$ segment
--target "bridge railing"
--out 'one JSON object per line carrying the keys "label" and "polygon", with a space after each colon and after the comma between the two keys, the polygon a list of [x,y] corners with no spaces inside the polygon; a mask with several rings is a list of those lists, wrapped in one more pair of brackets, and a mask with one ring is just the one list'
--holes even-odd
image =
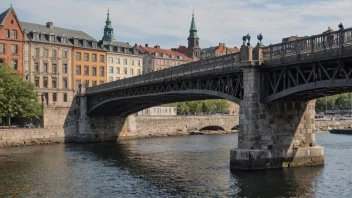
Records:
{"label": "bridge railing", "polygon": [[264,47],[263,52],[263,58],[266,63],[283,62],[290,62],[302,60],[309,60],[314,59],[314,53],[319,52],[335,49],[341,48],[347,46],[352,45],[352,27],[347,29],[341,29],[337,31],[331,32],[327,32],[317,35],[302,38],[292,41],[285,42]]}
{"label": "bridge railing", "polygon": [[195,75],[201,72],[210,72],[208,73],[214,72],[214,69],[230,67],[236,65],[239,61],[240,57],[239,53],[233,53],[235,54],[230,54],[203,60],[192,62],[178,66],[169,68],[154,72],[151,72],[146,74],[128,78],[107,83],[87,88],[85,93],[90,94],[105,91],[113,89],[122,88],[134,85],[149,83],[154,83],[158,81],[169,80],[177,79],[186,75]]}

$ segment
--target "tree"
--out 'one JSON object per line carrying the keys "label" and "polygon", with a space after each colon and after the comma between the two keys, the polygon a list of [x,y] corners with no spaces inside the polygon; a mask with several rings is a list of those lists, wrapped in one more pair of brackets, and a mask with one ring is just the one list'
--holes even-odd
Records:
{"label": "tree", "polygon": [[9,127],[12,128],[11,123],[11,118],[17,116],[25,118],[30,118],[34,117],[37,118],[42,115],[42,109],[39,103],[38,104],[36,93],[32,84],[24,80],[19,74],[15,72],[7,65],[2,64],[0,67],[0,116],[6,117]]}

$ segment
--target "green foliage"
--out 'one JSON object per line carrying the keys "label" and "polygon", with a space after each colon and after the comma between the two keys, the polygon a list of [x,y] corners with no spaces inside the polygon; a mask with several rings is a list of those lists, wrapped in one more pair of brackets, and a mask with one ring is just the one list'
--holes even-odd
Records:
{"label": "green foliage", "polygon": [[9,126],[11,126],[10,119],[16,116],[26,118],[30,118],[34,117],[37,118],[42,115],[42,109],[39,103],[38,104],[36,93],[32,84],[23,80],[23,78],[17,73],[12,71],[11,67],[4,65],[0,65],[0,116],[8,119]]}
{"label": "green foliage", "polygon": [[319,111],[323,111],[327,108],[328,110],[344,108],[350,109],[351,107],[351,93],[346,93],[342,94],[324,97],[317,99],[316,106],[316,110]]}
{"label": "green foliage", "polygon": [[229,105],[227,101],[225,100],[220,99],[216,99],[214,100],[205,100],[195,101],[179,102],[170,104],[162,105],[165,106],[170,106],[177,107],[177,111],[180,113],[194,112],[197,113],[203,112],[206,113],[225,113],[229,110]]}

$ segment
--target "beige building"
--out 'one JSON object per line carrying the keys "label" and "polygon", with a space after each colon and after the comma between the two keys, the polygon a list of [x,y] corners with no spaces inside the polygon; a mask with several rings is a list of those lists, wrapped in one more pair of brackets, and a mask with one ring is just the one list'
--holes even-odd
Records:
{"label": "beige building", "polygon": [[25,39],[23,59],[24,59],[24,74],[27,80],[33,83],[36,90],[37,90],[39,98],[43,105],[50,106],[67,107],[71,105],[74,95],[73,84],[72,61],[74,41],[74,38],[80,38],[93,39],[87,34],[81,31],[72,30],[54,27],[52,22],[49,22],[45,25],[22,22],[21,23],[22,28],[25,33]]}
{"label": "beige building", "polygon": [[177,115],[177,107],[171,107],[160,106],[156,107],[152,107],[141,111],[137,113],[137,115],[142,116],[175,116]]}
{"label": "beige building", "polygon": [[115,41],[102,41],[102,47],[109,52],[107,52],[107,82],[110,82],[139,75],[143,74],[142,73],[143,67],[143,55],[135,48],[126,43]]}

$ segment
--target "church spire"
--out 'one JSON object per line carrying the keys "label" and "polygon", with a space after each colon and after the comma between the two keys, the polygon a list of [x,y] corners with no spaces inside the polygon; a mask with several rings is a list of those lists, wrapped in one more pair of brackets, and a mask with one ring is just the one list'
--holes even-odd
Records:
{"label": "church spire", "polygon": [[190,28],[190,32],[189,30],[190,34],[189,37],[191,37],[198,38],[196,25],[194,15],[194,11],[192,11],[192,20]]}
{"label": "church spire", "polygon": [[113,27],[112,27],[110,19],[110,15],[109,8],[108,9],[106,24],[104,30],[104,35],[102,40],[107,41],[111,41],[115,40],[114,31]]}

